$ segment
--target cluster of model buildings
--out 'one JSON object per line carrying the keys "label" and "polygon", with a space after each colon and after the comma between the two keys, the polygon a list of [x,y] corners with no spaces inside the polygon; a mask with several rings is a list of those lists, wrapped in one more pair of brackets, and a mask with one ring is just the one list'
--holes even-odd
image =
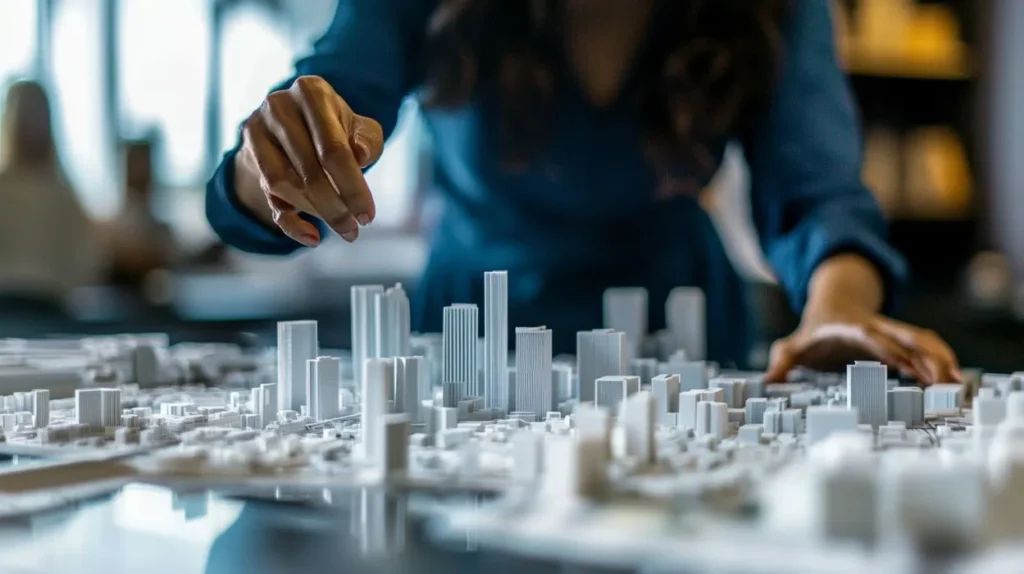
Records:
{"label": "cluster of model buildings", "polygon": [[[875,433],[923,424],[925,411],[958,410],[964,401],[964,385],[936,385],[925,389],[898,386],[879,362],[860,362],[849,366],[845,386],[824,389],[800,388],[787,395],[785,387],[767,391],[759,379],[715,377],[715,366],[695,359],[703,353],[702,297],[690,290],[680,290],[667,302],[669,339],[682,344],[664,360],[639,357],[646,347],[647,296],[642,289],[612,289],[605,297],[606,324],[622,327],[578,332],[575,366],[560,364],[552,356],[551,331],[543,327],[516,327],[510,350],[506,272],[484,273],[483,338],[479,337],[481,312],[474,304],[455,304],[444,308],[439,353],[434,339],[417,338],[409,332],[409,302],[401,287],[361,286],[352,288],[352,374],[357,384],[363,454],[392,452],[385,438],[413,436],[414,444],[461,445],[473,421],[517,420],[527,424],[566,418],[577,439],[585,435],[578,422],[604,416],[608,420],[643,421],[644,428],[627,436],[651,436],[653,425],[676,428],[695,435],[722,439],[738,432],[743,441],[760,442],[763,435],[800,434],[806,429],[813,443],[840,431],[870,428]],[[336,359],[318,356],[315,322],[290,322],[279,325],[278,383],[252,392],[264,424],[286,410],[317,420],[328,420],[339,414],[337,401],[325,409],[325,403],[344,386]],[[322,363],[332,365],[322,374]],[[398,450],[408,446],[404,438]]]}
{"label": "cluster of model buildings", "polygon": [[[162,445],[201,429],[233,429],[260,433],[333,436],[358,419],[357,454],[383,472],[402,472],[409,467],[409,445],[449,450],[469,445],[484,434],[510,441],[514,473],[524,480],[546,468],[563,469],[544,480],[570,481],[556,486],[560,493],[571,485],[580,494],[602,491],[600,472],[611,456],[612,435],[627,459],[644,463],[657,459],[656,435],[666,430],[711,443],[736,437],[739,444],[760,445],[782,435],[803,436],[805,444],[819,444],[836,435],[868,431],[882,442],[925,424],[926,415],[957,417],[965,401],[965,385],[949,384],[921,388],[899,386],[879,362],[858,362],[848,367],[844,383],[764,385],[757,376],[724,376],[704,356],[703,296],[694,289],[677,289],[666,303],[668,329],[653,339],[647,335],[647,293],[641,289],[612,289],[605,295],[605,328],[577,332],[577,352],[571,365],[552,356],[551,331],[543,326],[509,328],[505,271],[484,273],[484,313],[472,304],[456,304],[443,308],[443,333],[416,335],[410,332],[408,298],[400,285],[352,287],[352,358],[329,356],[320,349],[316,321],[280,322],[273,382],[255,380],[247,392],[230,392],[226,404],[202,405],[186,400],[142,406],[122,401],[123,382],[148,386],[206,378],[212,380],[236,368],[253,368],[253,359],[228,346],[183,346],[170,353],[166,341],[154,336],[110,338],[60,343],[0,343],[0,389],[11,388],[0,399],[0,427],[7,436],[35,436],[41,443],[63,443],[93,436],[125,444]],[[73,389],[4,387],[4,368],[53,368],[57,359],[66,371],[78,373]],[[983,434],[1005,416],[1005,397],[1020,386],[1020,376],[991,382],[976,401],[975,424]],[[73,416],[52,420],[49,401],[74,396]],[[938,424],[935,433],[952,437],[953,425]]]}
{"label": "cluster of model buildings", "polygon": [[[654,374],[664,365],[676,365],[682,373],[697,373],[706,388],[707,365],[701,361],[685,362],[683,353],[675,354],[668,363],[638,359],[646,334],[647,292],[633,289],[610,290],[604,301],[609,328],[578,332],[575,368],[553,362],[551,331],[543,326],[509,328],[506,271],[485,272],[482,339],[479,308],[472,304],[456,304],[444,307],[441,337],[414,336],[410,331],[408,298],[401,287],[357,286],[351,289],[352,332],[351,371],[359,400],[362,449],[366,457],[379,450],[383,437],[403,434],[389,431],[391,426],[405,424],[418,442],[456,443],[465,429],[458,428],[460,422],[512,419],[528,423],[562,415],[568,401],[616,405],[640,389],[640,376],[628,373]],[[344,407],[336,398],[344,383],[336,358],[319,356],[316,322],[304,321],[279,324],[277,382],[254,390],[252,403],[262,425],[279,418],[282,411],[300,412],[314,421],[328,421],[340,415]],[[703,329],[703,295],[686,289],[675,292],[666,305],[671,317],[661,340],[678,341],[694,357],[703,355],[703,338],[693,334]]]}
{"label": "cluster of model buildings", "polygon": [[[784,536],[801,536],[810,540],[837,539],[880,545],[906,543],[917,549],[951,552],[987,545],[1019,544],[1024,534],[1024,444],[1024,392],[1020,391],[1022,378],[1016,375],[987,380],[973,399],[969,424],[964,425],[955,417],[935,417],[934,430],[929,429],[931,449],[879,448],[891,428],[875,437],[863,432],[849,432],[853,420],[840,425],[834,418],[828,423],[845,427],[813,442],[804,461],[787,469],[767,484],[762,496],[767,528]],[[819,415],[811,408],[807,413],[809,427],[817,424]]]}
{"label": "cluster of model buildings", "polygon": [[[659,335],[662,359],[641,357],[651,346],[647,331],[647,293],[642,289],[610,289],[605,296],[606,328],[578,332],[575,365],[556,362],[552,356],[551,331],[542,326],[509,328],[506,271],[484,273],[483,337],[479,337],[481,313],[474,304],[456,304],[443,308],[443,332],[438,335],[413,335],[410,330],[408,298],[401,287],[358,286],[351,289],[352,323],[351,365],[343,365],[340,357],[320,356],[316,321],[281,322],[278,327],[276,381],[253,386],[247,401],[235,399],[220,412],[190,412],[187,406],[161,414],[157,421],[172,432],[212,424],[299,433],[312,423],[330,421],[359,409],[364,428],[384,415],[403,414],[428,437],[457,426],[458,421],[516,419],[526,422],[543,421],[552,413],[569,414],[573,404],[591,404],[614,413],[627,398],[649,387],[658,401],[658,424],[721,437],[742,425],[761,425],[764,434],[794,433],[802,431],[801,413],[807,406],[840,404],[858,410],[858,424],[885,425],[890,419],[920,425],[924,411],[959,407],[963,387],[895,388],[880,363],[859,363],[849,368],[847,389],[805,390],[769,399],[760,380],[714,377],[716,367],[703,361],[704,343],[703,295],[696,289],[677,289],[666,303],[667,330]],[[215,379],[229,365],[246,363],[235,347],[196,346],[177,349],[177,361],[168,360],[166,337],[149,335],[46,342],[6,342],[0,349],[0,359],[8,358],[8,368],[50,365],[38,371],[56,379],[73,372],[72,390],[39,384],[53,398],[75,394],[75,424],[83,428],[148,427],[152,413],[121,411],[115,398],[117,383],[130,382],[144,386],[186,380],[197,371]],[[27,390],[5,387],[20,393],[14,404],[3,403],[0,425],[6,430],[27,422],[26,413],[33,413],[33,428],[47,428],[49,417],[24,406]],[[114,371],[105,382],[88,389],[81,372],[87,367],[95,372]],[[74,432],[63,427],[53,430],[57,438]],[[62,371],[51,368],[58,358],[66,368]],[[4,388],[4,370],[0,363],[0,388]],[[757,429],[745,428],[744,436],[752,437]]]}
{"label": "cluster of model buildings", "polygon": [[[232,415],[203,412],[182,412],[180,416],[143,407],[122,408],[122,390],[180,385],[198,381],[220,381],[224,372],[255,370],[258,362],[233,345],[182,345],[171,348],[165,335],[122,335],[78,339],[0,340],[0,401],[0,430],[4,440],[30,439],[42,444],[75,443],[84,439],[103,442],[110,438],[122,443],[163,444],[183,428],[195,423],[218,425],[230,424]],[[73,406],[67,409],[50,405],[63,405],[73,398]]]}

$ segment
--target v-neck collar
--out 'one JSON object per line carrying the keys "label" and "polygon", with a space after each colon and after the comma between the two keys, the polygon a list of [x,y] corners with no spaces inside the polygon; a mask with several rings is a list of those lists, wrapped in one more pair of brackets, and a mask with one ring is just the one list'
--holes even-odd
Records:
{"label": "v-neck collar", "polygon": [[654,4],[644,26],[644,33],[634,55],[624,69],[618,89],[613,98],[605,105],[599,105],[594,102],[580,80],[576,67],[573,65],[567,44],[568,38],[562,38],[559,44],[559,62],[566,87],[578,99],[584,103],[587,109],[599,114],[607,114],[619,111],[632,103],[643,75],[648,72],[647,64],[655,46],[654,39],[660,28],[658,23],[665,4],[660,0],[653,0]]}

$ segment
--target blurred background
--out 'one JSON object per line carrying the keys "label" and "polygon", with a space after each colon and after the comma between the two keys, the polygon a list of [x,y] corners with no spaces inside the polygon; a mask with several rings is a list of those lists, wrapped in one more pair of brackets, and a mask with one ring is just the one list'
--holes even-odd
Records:
{"label": "blurred background", "polygon": [[[349,285],[402,282],[412,291],[425,254],[421,231],[430,219],[431,154],[414,101],[406,102],[397,132],[368,176],[378,204],[378,221],[354,246],[331,240],[318,249],[287,259],[248,256],[222,247],[205,222],[204,183],[221,156],[235,141],[239,123],[258,105],[270,87],[291,75],[293,58],[303,54],[328,23],[336,0],[0,0],[0,78],[5,94],[0,111],[0,336],[37,336],[49,333],[167,332],[173,340],[221,341],[270,339],[278,319],[319,318],[324,346],[347,346]],[[954,346],[965,365],[998,370],[1015,370],[1024,334],[1024,194],[1016,188],[1024,178],[1024,39],[1024,3],[1019,0],[837,0],[837,43],[863,116],[866,152],[864,175],[892,221],[892,240],[910,261],[915,285],[903,308],[904,319],[936,329]],[[747,215],[746,172],[740,152],[731,153],[705,197],[737,266],[750,280],[765,343],[793,328],[794,320],[762,259]],[[41,188],[53,188],[55,200],[42,207],[34,200]],[[11,145],[24,129],[36,134],[28,146]],[[50,116],[54,141],[37,135]],[[42,169],[17,168],[19,158]]]}

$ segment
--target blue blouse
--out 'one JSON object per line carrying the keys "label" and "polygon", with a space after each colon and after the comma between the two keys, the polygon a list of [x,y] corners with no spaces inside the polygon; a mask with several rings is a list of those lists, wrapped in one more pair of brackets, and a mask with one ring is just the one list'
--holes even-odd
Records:
{"label": "blue blouse", "polygon": [[[497,145],[498,111],[496,95],[484,86],[471,103],[455,111],[428,110],[424,116],[433,139],[436,185],[445,198],[445,210],[432,239],[428,265],[413,294],[413,323],[419,331],[440,331],[442,306],[455,302],[483,303],[482,272],[495,269],[508,269],[510,326],[546,325],[553,330],[555,352],[574,352],[576,331],[602,326],[602,291],[612,286],[643,286],[649,290],[651,330],[664,326],[664,299],[673,287],[686,285],[703,287],[707,302],[707,358],[745,366],[752,338],[751,315],[743,284],[730,263],[711,220],[692,196],[660,194],[658,177],[640,146],[641,133],[632,108],[628,104],[630,84],[617,104],[598,110],[575,88],[565,89],[557,101],[557,119],[541,156],[524,170],[505,167]],[[829,0],[797,0],[786,33],[785,61],[772,103],[747,133],[735,133],[750,167],[752,215],[764,250],[795,310],[803,308],[811,274],[821,261],[840,252],[858,252],[873,261],[886,277],[887,305],[906,274],[904,261],[886,242],[887,225],[877,204],[861,180],[861,145],[857,113],[844,75],[836,61]],[[327,80],[358,114],[378,119],[388,136],[394,129],[401,100],[418,88],[423,31],[436,0],[340,0],[334,20],[311,54],[297,63],[296,75],[318,75]],[[232,189],[232,152],[227,154],[207,188],[207,216],[223,241],[247,252],[287,255],[301,246],[253,217],[239,202]],[[714,161],[721,162],[728,141],[706,142]],[[698,187],[708,183],[711,174],[691,174]]]}

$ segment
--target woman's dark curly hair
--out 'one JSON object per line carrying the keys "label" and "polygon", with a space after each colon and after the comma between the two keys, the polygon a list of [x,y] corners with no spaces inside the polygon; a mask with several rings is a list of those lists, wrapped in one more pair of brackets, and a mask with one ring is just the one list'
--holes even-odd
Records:
{"label": "woman's dark curly hair", "polygon": [[[782,55],[782,26],[791,0],[657,0],[655,33],[636,68],[642,83],[638,98],[633,103],[644,130],[645,146],[652,158],[664,162],[693,161],[706,166],[709,156],[701,143],[739,128],[752,109],[764,102],[774,86]],[[529,160],[543,142],[551,119],[553,96],[564,78],[560,59],[564,45],[562,0],[441,0],[428,25],[425,105],[437,108],[451,108],[466,103],[481,85],[493,86],[498,91],[501,113],[501,131],[508,159],[517,163]]]}

